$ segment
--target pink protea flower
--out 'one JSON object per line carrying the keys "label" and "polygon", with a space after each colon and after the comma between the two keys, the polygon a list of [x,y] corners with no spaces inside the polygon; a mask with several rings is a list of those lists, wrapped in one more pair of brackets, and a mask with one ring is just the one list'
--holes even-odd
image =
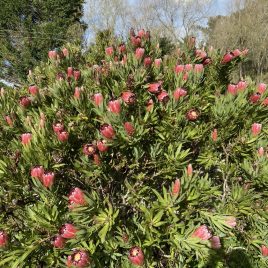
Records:
{"label": "pink protea flower", "polygon": [[264,245],[262,245],[261,248],[261,252],[262,256],[267,257],[268,255],[268,247]]}
{"label": "pink protea flower", "polygon": [[75,206],[83,205],[82,206],[86,204],[85,196],[83,191],[79,188],[77,187],[73,189],[72,189],[68,197],[69,202],[70,206],[68,207],[72,208],[75,204]]}
{"label": "pink protea flower", "polygon": [[55,174],[52,172],[47,172],[43,174],[42,177],[42,181],[43,185],[47,188],[51,188],[54,182]]}
{"label": "pink protea flower", "polygon": [[217,249],[221,248],[221,244],[219,236],[214,236],[210,239],[211,247],[211,248],[216,249]]}
{"label": "pink protea flower", "polygon": [[80,99],[81,89],[82,88],[76,87],[75,86],[74,97],[76,99]]}
{"label": "pink protea flower", "polygon": [[144,48],[137,48],[135,52],[135,56],[138,60],[142,58],[144,56],[145,50]]}
{"label": "pink protea flower", "polygon": [[67,267],[77,267],[81,268],[88,267],[88,266],[90,263],[90,258],[87,252],[83,250],[76,250],[73,254],[67,257]]}
{"label": "pink protea flower", "polygon": [[2,231],[0,231],[0,248],[5,247],[8,243],[8,236],[6,232]]}
{"label": "pink protea flower", "polygon": [[79,70],[75,70],[73,73],[74,78],[76,81],[80,79],[81,73]]}
{"label": "pink protea flower", "polygon": [[69,52],[67,48],[64,48],[63,47],[62,52],[65,58],[66,57],[69,55]]}
{"label": "pink protea flower", "polygon": [[64,125],[61,123],[56,123],[54,124],[53,125],[53,129],[55,133],[58,133],[63,131],[64,129]]}
{"label": "pink protea flower", "polygon": [[196,57],[203,59],[207,57],[207,53],[203,50],[199,49],[196,49],[195,52]]}
{"label": "pink protea flower", "polygon": [[103,100],[103,95],[101,93],[97,93],[93,95],[93,102],[94,102],[96,106],[100,106],[102,104]]}
{"label": "pink protea flower", "polygon": [[187,81],[189,76],[188,72],[185,72],[183,75],[182,79],[185,81]]}
{"label": "pink protea flower", "polygon": [[258,93],[253,93],[255,94],[251,95],[249,99],[251,103],[257,103],[260,99],[261,96],[260,93],[256,92]]}
{"label": "pink protea flower", "polygon": [[71,239],[76,237],[76,234],[77,230],[73,224],[72,224],[67,223],[63,225],[60,230],[60,234],[62,237],[67,239]]}
{"label": "pink protea flower", "polygon": [[123,93],[122,91],[121,97],[124,102],[129,105],[132,104],[134,104],[136,100],[136,97],[134,93],[130,91],[124,91]]}
{"label": "pink protea flower", "polygon": [[141,44],[141,38],[138,36],[131,36],[130,38],[131,42],[134,47],[139,47]]}
{"label": "pink protea flower", "polygon": [[132,123],[130,122],[125,122],[124,124],[124,128],[126,132],[129,136],[132,136],[134,134],[135,130],[135,129]]}
{"label": "pink protea flower", "polygon": [[268,106],[268,98],[265,98],[262,103],[263,106]]}
{"label": "pink protea flower", "polygon": [[237,90],[240,91],[244,91],[247,87],[247,85],[245,81],[239,81],[237,85]]}
{"label": "pink protea flower", "polygon": [[178,196],[180,192],[180,190],[181,184],[179,179],[176,179],[172,188],[172,195],[174,196]]}
{"label": "pink protea flower", "polygon": [[129,253],[128,257],[131,263],[136,266],[142,266],[144,263],[144,255],[142,249],[140,247],[134,246],[136,247],[132,247],[129,251]]}
{"label": "pink protea flower", "polygon": [[188,71],[186,72],[193,70],[193,65],[191,64],[186,64],[185,67],[185,71]]}
{"label": "pink protea flower", "polygon": [[258,92],[261,94],[262,94],[266,91],[266,87],[267,87],[265,83],[260,83],[257,88]]}
{"label": "pink protea flower", "polygon": [[120,100],[112,100],[108,102],[108,110],[113,113],[118,115],[119,113],[120,115],[121,109],[121,105]]}
{"label": "pink protea flower", "polygon": [[189,121],[196,121],[198,119],[199,115],[199,114],[195,109],[191,109],[187,112],[186,117]]}
{"label": "pink protea flower", "polygon": [[154,103],[152,99],[149,99],[147,103],[146,104],[146,111],[149,112],[153,109],[154,105]]}
{"label": "pink protea flower", "polygon": [[227,52],[223,57],[222,61],[220,62],[224,64],[227,63],[228,63],[232,61],[234,57],[232,53],[231,52]]}
{"label": "pink protea flower", "polygon": [[96,163],[94,164],[99,166],[101,164],[101,160],[99,154],[94,154],[93,157],[93,162]]}
{"label": "pink protea flower", "polygon": [[185,89],[181,88],[177,88],[174,92],[173,95],[175,100],[179,100],[181,96],[182,97],[183,97],[187,95],[187,91]]}
{"label": "pink protea flower", "polygon": [[73,76],[73,67],[68,67],[67,70],[67,77],[69,77],[69,78]]}
{"label": "pink protea flower", "polygon": [[105,49],[106,55],[110,56],[113,55],[114,50],[112,46],[110,47],[108,47]]}
{"label": "pink protea flower", "polygon": [[53,50],[52,52],[52,50],[48,52],[48,55],[49,59],[54,60],[58,59],[57,58],[57,52]]}
{"label": "pink protea flower", "polygon": [[238,49],[234,49],[236,50],[232,51],[233,56],[236,57],[240,56],[241,55],[241,51]]}
{"label": "pink protea flower", "polygon": [[205,58],[202,62],[203,66],[204,66],[208,65],[212,63],[212,59],[209,57]]}
{"label": "pink protea flower", "polygon": [[145,36],[145,31],[146,30],[142,29],[138,31],[137,35],[141,38]]}
{"label": "pink protea flower", "polygon": [[19,102],[20,105],[25,108],[31,105],[31,101],[29,97],[25,96],[21,96],[23,97],[20,97]]}
{"label": "pink protea flower", "polygon": [[214,129],[212,133],[211,132],[211,137],[214,142],[218,141],[217,140],[218,135],[217,130],[218,129]]}
{"label": "pink protea flower", "polygon": [[193,169],[191,164],[188,164],[187,169],[187,174],[190,178],[191,175],[192,177]]}
{"label": "pink protea flower", "polygon": [[24,145],[28,145],[30,142],[32,138],[32,134],[30,133],[25,133],[21,135],[21,143]]}
{"label": "pink protea flower", "polygon": [[161,92],[161,87],[162,87],[161,83],[151,83],[150,85],[149,83],[148,90],[151,94],[152,93],[156,94]]}
{"label": "pink protea flower", "polygon": [[83,147],[83,153],[88,156],[91,156],[96,153],[96,146],[92,144],[85,144]]}
{"label": "pink protea flower", "polygon": [[260,147],[257,152],[259,157],[262,157],[264,154],[264,148],[262,147]]}
{"label": "pink protea flower", "polygon": [[123,53],[126,52],[126,48],[125,44],[120,44],[118,48],[119,52],[119,53]]}
{"label": "pink protea flower", "polygon": [[6,115],[5,118],[6,121],[9,126],[12,127],[13,125],[13,121],[9,115]]}
{"label": "pink protea flower", "polygon": [[255,136],[259,135],[261,131],[262,127],[262,124],[257,123],[253,123],[251,129],[252,135]]}
{"label": "pink protea flower", "polygon": [[226,216],[225,223],[225,224],[229,226],[231,228],[233,228],[237,225],[236,218],[232,216],[228,216],[227,218]]}
{"label": "pink protea flower", "polygon": [[53,241],[52,243],[55,248],[60,248],[60,249],[64,248],[65,244],[65,239],[60,235],[56,235],[58,236],[55,236]]}
{"label": "pink protea flower", "polygon": [[157,95],[157,98],[160,102],[165,103],[167,103],[169,100],[169,96],[167,92],[163,90]]}
{"label": "pink protea flower", "polygon": [[204,68],[203,64],[195,64],[194,69],[195,73],[202,73],[204,69]]}
{"label": "pink protea flower", "polygon": [[68,132],[63,130],[63,131],[58,132],[56,133],[57,135],[58,140],[62,142],[64,142],[68,141],[69,137],[69,133]]}
{"label": "pink protea flower", "polygon": [[31,177],[38,178],[38,179],[42,179],[43,173],[44,175],[44,170],[43,166],[36,166],[32,168],[31,171]]}
{"label": "pink protea flower", "polygon": [[106,144],[105,146],[106,142],[106,140],[100,140],[102,141],[97,141],[97,147],[100,152],[106,152],[109,148]]}
{"label": "pink protea flower", "polygon": [[184,65],[176,65],[175,68],[175,72],[176,74],[181,73],[184,71],[185,67]]}
{"label": "pink protea flower", "polygon": [[196,229],[191,236],[194,237],[198,238],[202,240],[207,240],[211,238],[212,236],[206,225],[202,225]]}
{"label": "pink protea flower", "polygon": [[159,59],[155,59],[154,61],[154,65],[156,68],[160,68],[162,61],[162,60],[160,57]]}
{"label": "pink protea flower", "polygon": [[146,67],[150,67],[152,63],[152,61],[150,57],[145,57],[144,60],[144,66]]}
{"label": "pink protea flower", "polygon": [[32,95],[37,95],[39,92],[39,90],[37,86],[35,85],[31,85],[30,87],[29,85],[28,92]]}
{"label": "pink protea flower", "polygon": [[105,124],[101,126],[100,131],[101,135],[108,139],[113,139],[115,136],[115,132],[113,128],[110,124]]}
{"label": "pink protea flower", "polygon": [[232,95],[236,95],[237,93],[237,85],[233,84],[229,84],[227,89],[228,93],[230,93]]}

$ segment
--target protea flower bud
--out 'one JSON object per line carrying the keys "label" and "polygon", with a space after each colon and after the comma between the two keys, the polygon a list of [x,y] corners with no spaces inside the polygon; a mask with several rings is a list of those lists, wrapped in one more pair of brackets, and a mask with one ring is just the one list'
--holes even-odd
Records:
{"label": "protea flower bud", "polygon": [[151,99],[150,98],[146,104],[146,111],[150,112],[153,108],[154,104],[153,100]]}
{"label": "protea flower bud", "polygon": [[43,185],[47,188],[51,188],[51,186],[52,186],[54,182],[55,174],[52,172],[48,172],[44,173],[42,177],[42,181]]}
{"label": "protea flower bud", "polygon": [[121,97],[124,102],[129,105],[132,104],[134,104],[136,100],[136,97],[134,93],[129,91],[124,91],[126,92],[122,92]]}
{"label": "protea flower bud", "polygon": [[264,149],[265,148],[261,147],[257,150],[259,151],[257,152],[259,157],[262,157],[264,154]]}
{"label": "protea flower bud", "polygon": [[96,146],[92,144],[85,144],[83,147],[83,153],[88,156],[91,156],[96,153]]}
{"label": "protea flower bud", "polygon": [[135,130],[135,129],[132,123],[130,122],[125,122],[124,124],[124,128],[126,132],[129,136],[132,136],[134,134]]}
{"label": "protea flower bud", "polygon": [[268,98],[265,98],[262,103],[263,106],[268,106]]}
{"label": "protea flower bud", "polygon": [[246,89],[247,85],[245,81],[239,81],[237,85],[237,90],[240,91],[244,91]]}
{"label": "protea flower bud", "polygon": [[228,63],[232,61],[234,57],[232,53],[230,52],[229,52],[224,55],[222,60],[221,63],[226,64],[224,63]]}
{"label": "protea flower bud", "polygon": [[64,48],[63,47],[62,52],[65,58],[66,57],[69,55],[69,52],[67,48]]}
{"label": "protea flower bud", "polygon": [[190,121],[194,121],[198,119],[199,115],[199,114],[196,110],[192,109],[188,111],[186,115],[186,118]]}
{"label": "protea flower bud", "polygon": [[134,37],[136,36],[132,36],[131,38],[131,42],[135,47],[139,47],[141,44],[141,38],[138,36]]}
{"label": "protea flower bud", "polygon": [[64,125],[61,123],[57,123],[53,124],[53,129],[56,134],[63,131],[64,129]]}
{"label": "protea flower bud", "polygon": [[144,62],[144,66],[146,67],[150,67],[152,63],[152,61],[150,57],[145,57]]}
{"label": "protea flower bud", "polygon": [[232,216],[227,216],[225,220],[225,224],[231,228],[235,227],[237,223],[236,222],[236,218]]}
{"label": "protea flower bud", "polygon": [[202,225],[196,229],[191,236],[194,237],[198,238],[202,240],[207,240],[211,238],[212,236],[206,225]]}
{"label": "protea flower bud", "polygon": [[211,137],[214,142],[218,141],[217,140],[218,135],[217,130],[218,129],[214,129],[212,133],[211,132]]}
{"label": "protea flower bud", "polygon": [[58,59],[57,58],[57,52],[56,51],[52,51],[52,50],[48,52],[48,55],[49,59],[54,60]]}
{"label": "protea flower bud", "polygon": [[165,103],[167,103],[169,100],[169,96],[167,92],[163,90],[157,95],[157,98],[160,102]]}
{"label": "protea flower bud", "polygon": [[155,59],[154,61],[154,65],[156,68],[160,68],[162,61],[162,60],[160,57],[159,59]]}
{"label": "protea flower bud", "polygon": [[73,224],[72,224],[67,223],[63,225],[60,230],[60,234],[62,237],[67,239],[71,239],[76,237],[76,234],[77,230]]}
{"label": "protea flower bud", "polygon": [[28,145],[30,142],[32,138],[32,134],[30,133],[25,133],[21,135],[21,143],[24,145]]}
{"label": "protea flower bud", "polygon": [[145,36],[145,31],[146,30],[142,29],[138,31],[137,35],[141,38]]}
{"label": "protea flower bud", "polygon": [[228,93],[230,93],[232,95],[236,95],[237,93],[237,85],[231,84],[229,84],[227,89]]}
{"label": "protea flower bud", "polygon": [[193,65],[191,64],[186,64],[184,67],[185,71],[188,71],[186,72],[193,70]]}
{"label": "protea flower bud", "polygon": [[9,126],[12,127],[13,125],[13,121],[9,115],[6,115],[5,118],[6,121]]}
{"label": "protea flower bud", "polygon": [[81,268],[88,267],[88,266],[90,263],[90,258],[87,252],[83,250],[76,250],[72,255],[68,256],[67,261],[67,267],[77,267]]}
{"label": "protea flower bud", "polygon": [[173,96],[175,100],[179,100],[181,96],[182,97],[183,97],[187,95],[187,91],[185,89],[181,88],[178,88],[174,91]]}
{"label": "protea flower bud", "polygon": [[75,70],[73,73],[74,78],[76,81],[80,79],[81,73],[79,70]]}
{"label": "protea flower bud", "polygon": [[181,73],[184,71],[185,66],[183,65],[176,65],[175,68],[175,72],[176,74]]}
{"label": "protea flower bud", "polygon": [[261,252],[262,256],[267,257],[268,255],[268,247],[264,245],[262,245],[261,248]]}
{"label": "protea flower bud", "polygon": [[0,248],[2,248],[6,246],[8,242],[8,237],[6,233],[7,232],[1,231],[0,232]]}
{"label": "protea flower bud", "polygon": [[67,76],[68,78],[72,77],[74,73],[73,72],[73,67],[68,67],[67,70]]}
{"label": "protea flower bud", "polygon": [[100,152],[106,152],[109,148],[106,144],[105,146],[106,142],[106,140],[100,140],[102,141],[97,141],[97,147]]}
{"label": "protea flower bud", "polygon": [[153,84],[149,84],[148,90],[150,93],[157,94],[161,92],[161,87],[162,87],[161,83],[151,83]]}
{"label": "protea flower bud", "polygon": [[72,208],[74,204],[75,205],[82,205],[82,206],[86,204],[85,196],[83,191],[79,188],[77,187],[73,189],[72,189],[68,197],[68,198],[70,205],[69,207]]}
{"label": "protea flower bud", "polygon": [[57,80],[62,81],[65,79],[65,75],[63,73],[59,72],[58,74],[57,72],[56,78]]}
{"label": "protea flower bud", "polygon": [[31,95],[37,95],[39,91],[38,87],[36,85],[33,85],[29,86],[28,90]]}
{"label": "protea flower bud", "polygon": [[61,131],[56,133],[57,135],[58,140],[62,142],[66,142],[67,141],[69,137],[69,133],[66,131]]}
{"label": "protea flower bud", "polygon": [[211,248],[216,249],[217,249],[221,248],[221,244],[219,236],[214,236],[210,239],[211,247]]}
{"label": "protea flower bud", "polygon": [[108,124],[105,124],[101,126],[100,131],[101,135],[108,139],[113,139],[115,136],[115,132],[112,126]]}
{"label": "protea flower bud", "polygon": [[53,241],[52,243],[55,248],[64,248],[65,244],[65,239],[60,235],[56,235],[58,236],[55,236]]}
{"label": "protea flower bud", "polygon": [[188,164],[187,169],[187,174],[190,178],[191,175],[192,177],[193,169],[191,164]]}
{"label": "protea flower bud", "polygon": [[80,99],[81,89],[82,88],[76,87],[75,86],[74,97],[76,99]]}
{"label": "protea flower bud", "polygon": [[126,48],[125,44],[120,44],[118,48],[119,52],[119,53],[123,53],[126,52]]}
{"label": "protea flower bud", "polygon": [[32,168],[31,171],[31,177],[38,178],[38,179],[42,179],[43,173],[44,175],[44,170],[43,166],[36,166]]}
{"label": "protea flower bud", "polygon": [[250,99],[249,99],[251,103],[255,103],[259,101],[261,96],[260,93],[258,93],[258,92],[250,96]]}
{"label": "protea flower bud", "polygon": [[238,49],[234,49],[236,50],[232,51],[233,57],[239,57],[241,55],[241,51]]}
{"label": "protea flower bud", "polygon": [[103,95],[101,93],[97,93],[93,95],[93,102],[94,102],[96,106],[100,106],[102,104],[103,100]]}
{"label": "protea flower bud", "polygon": [[142,266],[144,263],[144,255],[141,248],[136,246],[130,249],[128,257],[131,263],[136,266]]}
{"label": "protea flower bud", "polygon": [[203,66],[206,66],[212,63],[212,59],[210,57],[206,57],[205,60],[204,58],[202,62]]}
{"label": "protea flower bud", "polygon": [[144,48],[137,48],[135,54],[136,59],[138,59],[138,60],[142,58],[144,56],[145,50]]}
{"label": "protea flower bud", "polygon": [[99,166],[101,164],[101,160],[99,154],[94,154],[93,157],[93,162],[96,163],[94,164]]}
{"label": "protea flower bud", "polygon": [[203,64],[195,64],[194,69],[195,73],[202,73],[204,69],[204,68]]}
{"label": "protea flower bud", "polygon": [[25,108],[29,106],[31,103],[31,102],[30,98],[26,96],[22,96],[21,98],[20,96],[19,103],[20,105]]}
{"label": "protea flower bud", "polygon": [[110,102],[109,100],[108,106],[108,110],[113,113],[116,114],[120,114],[121,110],[121,104],[119,100],[111,100]]}
{"label": "protea flower bud", "polygon": [[259,135],[261,131],[262,127],[262,124],[257,123],[253,123],[251,129],[252,135],[255,136]]}
{"label": "protea flower bud", "polygon": [[179,179],[176,179],[173,186],[172,191],[172,195],[174,196],[178,196],[180,192],[180,190],[181,184]]}
{"label": "protea flower bud", "polygon": [[183,75],[182,79],[185,81],[187,81],[189,76],[188,72],[185,72]]}
{"label": "protea flower bud", "polygon": [[114,50],[112,46],[110,47],[108,47],[105,49],[106,55],[111,56],[113,55]]}
{"label": "protea flower bud", "polygon": [[266,90],[266,84],[264,83],[260,83],[257,88],[258,92],[261,94],[263,94]]}

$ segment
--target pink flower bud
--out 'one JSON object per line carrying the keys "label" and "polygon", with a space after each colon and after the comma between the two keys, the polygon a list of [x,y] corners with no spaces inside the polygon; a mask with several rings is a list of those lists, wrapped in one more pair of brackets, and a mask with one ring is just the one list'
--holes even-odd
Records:
{"label": "pink flower bud", "polygon": [[157,95],[157,98],[160,102],[165,103],[167,103],[169,100],[169,96],[167,92],[163,90]]}
{"label": "pink flower bud", "polygon": [[53,130],[55,134],[56,132],[56,134],[63,131],[64,129],[64,125],[61,123],[57,123],[53,124]]}
{"label": "pink flower bud", "polygon": [[28,145],[30,142],[32,138],[32,134],[30,133],[25,133],[21,135],[21,143],[24,145]]}
{"label": "pink flower bud", "polygon": [[261,94],[263,94],[266,90],[266,84],[264,83],[260,83],[257,88],[258,92]]}
{"label": "pink flower bud", "polygon": [[214,129],[212,133],[211,132],[211,137],[214,142],[218,141],[217,140],[218,132],[217,134],[217,129]]}
{"label": "pink flower bud", "polygon": [[128,257],[131,263],[136,266],[143,266],[144,262],[144,255],[141,248],[136,246],[130,249]]}
{"label": "pink flower bud", "polygon": [[154,65],[156,68],[160,68],[162,61],[162,60],[160,57],[159,59],[155,59],[154,61]]}
{"label": "pink flower bud", "polygon": [[211,238],[212,236],[206,225],[202,225],[196,229],[191,236],[194,237],[198,238],[202,240],[207,240]]}
{"label": "pink flower bud", "polygon": [[12,127],[13,125],[13,121],[9,115],[6,115],[5,118],[6,121],[9,126]]}
{"label": "pink flower bud", "polygon": [[199,49],[196,49],[195,54],[197,58],[199,58],[203,59],[207,57],[207,53],[203,50]]}
{"label": "pink flower bud", "polygon": [[178,196],[180,192],[180,190],[181,184],[179,179],[176,179],[172,188],[172,195],[174,196]]}
{"label": "pink flower bud", "polygon": [[57,58],[57,52],[55,51],[49,51],[48,54],[49,59],[52,60],[56,60]]}
{"label": "pink flower bud", "polygon": [[126,48],[125,44],[121,44],[118,49],[119,49],[119,53],[121,53],[121,54],[125,52],[126,52]]}
{"label": "pink flower bud", "polygon": [[199,73],[203,72],[204,68],[203,64],[195,64],[194,69],[195,73]]}
{"label": "pink flower bud", "polygon": [[64,248],[65,244],[65,240],[62,236],[58,235],[54,238],[54,239],[52,243],[55,248],[60,248],[60,249]]}
{"label": "pink flower bud", "polygon": [[262,124],[257,123],[253,123],[251,129],[252,135],[255,136],[259,135],[261,131],[262,127]]}
{"label": "pink flower bud", "polygon": [[0,232],[0,248],[1,248],[5,247],[8,243],[8,237],[6,233],[7,232],[1,231]]}
{"label": "pink flower bud", "polygon": [[57,134],[57,136],[58,140],[62,142],[66,142],[67,141],[69,137],[69,133],[66,131],[62,131],[60,132],[55,133]]}
{"label": "pink flower bud", "polygon": [[252,95],[251,95],[249,99],[252,104],[253,102],[253,104],[258,102],[259,101],[261,96],[260,93],[256,92],[258,93],[256,93]]}
{"label": "pink flower bud", "polygon": [[145,50],[144,48],[137,48],[135,54],[136,59],[138,59],[138,60],[142,58],[144,56]]}
{"label": "pink flower bud", "polygon": [[217,249],[221,248],[221,244],[219,236],[214,236],[210,239],[211,247],[211,248],[216,249]]}
{"label": "pink flower bud", "polygon": [[83,153],[88,156],[91,156],[96,153],[96,146],[92,144],[85,144],[83,147]]}
{"label": "pink flower bud", "polygon": [[51,186],[52,186],[54,182],[55,174],[52,172],[48,172],[44,173],[42,177],[42,181],[43,185],[47,188],[51,188]]}
{"label": "pink flower bud", "polygon": [[181,78],[185,81],[187,81],[189,76],[188,72],[186,72],[183,74],[183,78]]}
{"label": "pink flower bud", "polygon": [[100,131],[101,135],[108,139],[113,139],[115,136],[115,132],[112,126],[108,124],[105,124],[101,126]]}
{"label": "pink flower bud", "polygon": [[101,93],[97,93],[93,95],[93,102],[94,102],[96,106],[100,106],[102,104],[103,100],[103,95]]}
{"label": "pink flower bud", "polygon": [[237,93],[237,85],[231,84],[229,84],[227,89],[228,93],[230,93],[232,95],[236,95]]}
{"label": "pink flower bud", "polygon": [[105,146],[106,142],[107,141],[103,140],[101,141],[97,141],[97,147],[100,152],[106,152],[109,148],[106,144]]}
{"label": "pink flower bud", "polygon": [[258,156],[261,157],[264,155],[264,148],[262,147],[261,146],[258,150]]}
{"label": "pink flower bud", "polygon": [[64,48],[63,47],[62,52],[65,58],[66,57],[69,55],[69,52],[67,48]]}
{"label": "pink flower bud", "polygon": [[191,164],[188,164],[187,169],[187,174],[190,178],[191,175],[192,177],[193,169]]}
{"label": "pink flower bud", "polygon": [[112,100],[108,102],[108,110],[113,113],[118,115],[119,113],[120,115],[121,109],[121,104],[119,100]]}
{"label": "pink flower bud", "polygon": [[148,111],[148,112],[152,110],[154,105],[154,103],[152,99],[148,100],[148,102],[146,104],[146,111]]}
{"label": "pink flower bud", "polygon": [[202,62],[203,66],[204,66],[208,65],[212,63],[212,59],[209,57],[205,58]]}
{"label": "pink flower bud", "polygon": [[185,67],[185,71],[188,71],[186,72],[193,70],[193,65],[191,64],[186,64]]}
{"label": "pink flower bud", "polygon": [[94,164],[99,166],[101,164],[101,160],[99,154],[94,154],[93,156],[93,160]]}
{"label": "pink flower bud", "polygon": [[156,94],[161,92],[161,87],[162,87],[161,83],[151,83],[153,84],[149,84],[148,90],[151,94],[152,93]]}
{"label": "pink flower bud", "polygon": [[265,98],[262,103],[263,106],[268,106],[268,98]]}
{"label": "pink flower bud", "polygon": [[139,47],[141,44],[141,38],[138,36],[134,37],[136,36],[131,36],[131,42],[135,47]]}
{"label": "pink flower bud", "polygon": [[77,187],[73,189],[72,189],[68,197],[69,203],[69,208],[74,208],[72,207],[77,206],[81,205],[82,206],[86,204],[85,196],[83,191],[79,188]]}
{"label": "pink flower bud", "polygon": [[135,130],[135,129],[132,123],[130,122],[125,122],[124,124],[124,128],[126,132],[129,136],[132,136],[134,134]]}
{"label": "pink flower bud", "polygon": [[241,55],[241,51],[238,49],[234,49],[236,50],[232,51],[233,56],[235,57],[239,57]]}
{"label": "pink flower bud", "polygon": [[80,79],[81,73],[79,70],[76,70],[73,72],[74,78],[76,81]]}
{"label": "pink flower bud", "polygon": [[42,179],[43,173],[44,175],[44,170],[43,166],[36,166],[32,168],[31,171],[31,177],[38,178],[38,179]]}
{"label": "pink flower bud", "polygon": [[67,76],[68,78],[72,77],[74,73],[73,68],[74,67],[68,67],[67,70]]}
{"label": "pink flower bud", "polygon": [[244,91],[247,87],[247,85],[245,81],[239,81],[237,85],[237,90],[240,91]]}
{"label": "pink flower bud", "polygon": [[60,230],[60,234],[62,237],[67,239],[71,239],[76,237],[76,234],[77,230],[73,224],[72,224],[67,223],[63,225]]}
{"label": "pink flower bud", "polygon": [[150,57],[145,57],[144,62],[144,66],[146,67],[150,67],[152,63],[152,61]]}
{"label": "pink flower bud", "polygon": [[39,91],[38,87],[36,85],[33,85],[29,86],[28,90],[31,95],[37,95]]}
{"label": "pink flower bud", "polygon": [[264,245],[262,245],[261,248],[261,253],[263,257],[267,257],[268,255],[268,247]]}
{"label": "pink flower bud", "polygon": [[20,105],[25,108],[29,106],[30,104],[31,106],[31,99],[30,101],[29,97],[25,96],[21,96],[23,97],[20,97],[19,102]]}
{"label": "pink flower bud", "polygon": [[224,63],[228,63],[232,61],[234,57],[232,53],[229,52],[224,55],[222,60],[221,63],[226,64]]}
{"label": "pink flower bud", "polygon": [[236,218],[232,216],[227,216],[225,220],[225,224],[229,226],[230,228],[234,228],[235,227],[237,223],[236,222]]}
{"label": "pink flower bud", "polygon": [[142,29],[138,31],[137,35],[141,38],[145,36],[145,31],[146,30]]}
{"label": "pink flower bud", "polygon": [[76,99],[80,99],[81,89],[82,88],[76,87],[75,86],[74,97]]}
{"label": "pink flower bud", "polygon": [[121,97],[124,102],[129,105],[134,104],[136,100],[136,97],[134,93],[129,91],[124,91],[126,92],[122,92]]}
{"label": "pink flower bud", "polygon": [[175,72],[176,74],[181,73],[184,71],[185,66],[183,65],[176,65],[175,68]]}
{"label": "pink flower bud", "polygon": [[105,50],[106,54],[109,56],[111,56],[112,55],[114,51],[113,47],[107,47]]}
{"label": "pink flower bud", "polygon": [[181,88],[177,88],[174,92],[173,95],[175,100],[179,100],[181,96],[182,97],[183,97],[187,95],[187,91],[185,89]]}

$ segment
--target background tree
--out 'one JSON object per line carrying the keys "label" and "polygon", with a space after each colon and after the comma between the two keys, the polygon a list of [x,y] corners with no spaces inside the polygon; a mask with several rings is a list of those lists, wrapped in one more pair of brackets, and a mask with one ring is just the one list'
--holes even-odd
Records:
{"label": "background tree", "polygon": [[0,18],[0,78],[4,78],[10,81],[18,82],[26,78],[29,69],[36,65],[47,57],[47,51],[59,47],[65,42],[69,41],[76,42],[80,42],[85,28],[85,25],[80,22],[82,14],[82,8],[83,0],[46,0],[42,1],[36,0],[4,0],[1,1]]}

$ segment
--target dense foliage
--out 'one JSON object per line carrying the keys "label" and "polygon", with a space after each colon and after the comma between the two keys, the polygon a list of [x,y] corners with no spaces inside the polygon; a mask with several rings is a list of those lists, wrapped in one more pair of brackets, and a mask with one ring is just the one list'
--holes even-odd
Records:
{"label": "dense foliage", "polygon": [[12,82],[18,82],[25,79],[27,75],[28,69],[32,68],[38,64],[42,60],[46,60],[48,49],[54,49],[61,46],[67,41],[81,41],[84,26],[80,21],[82,14],[82,8],[83,0],[45,0],[41,1],[37,0],[2,0],[0,12],[0,78],[4,78]]}
{"label": "dense foliage", "polygon": [[49,60],[38,67],[28,76],[28,85],[18,90],[1,90],[0,173],[0,267],[9,267],[132,267],[136,266],[153,267],[267,267],[268,244],[267,229],[267,144],[267,117],[268,106],[266,84],[257,85],[250,81],[240,81],[235,85],[229,84],[229,73],[245,58],[247,51],[236,50],[223,56],[217,50],[203,51],[195,48],[195,39],[191,38],[173,54],[160,58],[161,52],[156,39],[151,38],[149,32],[139,31],[137,37],[132,29],[128,42],[113,38],[105,49],[104,58],[99,60],[98,44],[87,54],[83,55],[77,47],[68,46],[60,51],[49,51]]}

